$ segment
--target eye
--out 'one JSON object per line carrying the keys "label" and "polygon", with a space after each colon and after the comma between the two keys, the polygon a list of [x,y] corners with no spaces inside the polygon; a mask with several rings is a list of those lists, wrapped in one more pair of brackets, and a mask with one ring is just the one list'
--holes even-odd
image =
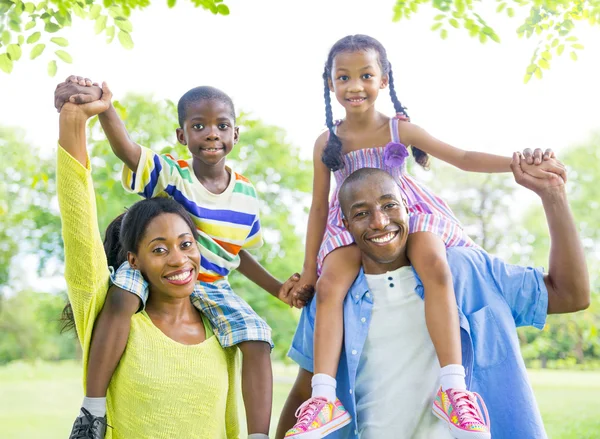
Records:
{"label": "eye", "polygon": [[198,130],[203,130],[205,125],[197,123],[199,124],[195,124],[191,127],[193,127],[193,129]]}
{"label": "eye", "polygon": [[371,73],[367,73],[362,75],[363,79],[367,79],[366,80],[370,79],[375,75],[369,74]]}
{"label": "eye", "polygon": [[395,208],[399,206],[399,204],[395,202],[391,202],[384,205],[384,209],[391,209]]}
{"label": "eye", "polygon": [[162,247],[158,247],[154,249],[153,248],[152,253],[158,254],[162,254],[166,253],[166,249]]}
{"label": "eye", "polygon": [[338,80],[343,81],[347,81],[349,78],[349,76],[347,75],[342,75],[338,77]]}
{"label": "eye", "polygon": [[228,129],[230,125],[226,123],[222,123],[218,125],[218,127],[220,130],[224,130]]}
{"label": "eye", "polygon": [[366,211],[359,211],[355,213],[353,217],[356,218],[358,218],[366,216],[369,213]]}
{"label": "eye", "polygon": [[182,243],[181,246],[182,249],[188,249],[192,247],[193,246],[193,242],[191,241],[186,241]]}

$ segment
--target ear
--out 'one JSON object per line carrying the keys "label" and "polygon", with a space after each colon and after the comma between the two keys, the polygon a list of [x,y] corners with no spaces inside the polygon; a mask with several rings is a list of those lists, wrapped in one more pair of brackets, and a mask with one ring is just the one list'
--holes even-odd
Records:
{"label": "ear", "polygon": [[177,140],[178,140],[180,144],[185,145],[187,145],[187,142],[185,138],[185,134],[183,129],[181,128],[177,128],[176,131]]}
{"label": "ear", "polygon": [[386,75],[383,77],[382,78],[380,86],[380,89],[384,89],[388,87],[389,83],[389,75]]}
{"label": "ear", "polygon": [[135,254],[131,252],[128,252],[127,257],[128,262],[131,267],[132,268],[138,270],[139,268],[138,264],[138,260]]}
{"label": "ear", "polygon": [[348,222],[344,216],[342,219],[343,224],[347,231],[348,230],[349,230],[348,224],[349,226]]}
{"label": "ear", "polygon": [[332,82],[331,78],[332,77],[328,78],[328,82],[329,90],[332,92],[334,92],[333,82]]}
{"label": "ear", "polygon": [[236,126],[234,128],[234,144],[237,144],[239,140],[239,128],[240,127]]}

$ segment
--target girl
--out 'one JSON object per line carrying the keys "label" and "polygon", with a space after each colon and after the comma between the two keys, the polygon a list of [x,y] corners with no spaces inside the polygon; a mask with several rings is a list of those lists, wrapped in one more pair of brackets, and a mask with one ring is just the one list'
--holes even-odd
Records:
{"label": "girl", "polygon": [[[434,414],[448,423],[455,437],[489,439],[489,423],[483,420],[474,395],[466,390],[465,371],[462,365],[459,323],[451,274],[446,258],[446,246],[475,246],[474,242],[466,235],[447,204],[406,173],[407,145],[411,145],[412,153],[417,163],[426,168],[430,154],[463,170],[478,172],[509,172],[511,159],[489,154],[461,150],[436,139],[419,127],[410,123],[406,112],[396,95],[392,70],[384,48],[377,40],[365,35],[353,35],[340,39],[330,50],[323,75],[327,130],[316,140],[314,152],[314,174],[313,197],[309,218],[304,268],[295,290],[316,286],[317,308],[314,353],[314,376],[312,380],[312,397],[298,409],[296,425],[286,434],[286,438],[305,439],[326,436],[349,423],[349,415],[336,397],[336,376],[343,338],[343,301],[360,268],[360,253],[348,231],[344,229],[336,190],[328,204],[331,171],[335,175],[337,188],[351,173],[363,167],[381,168],[393,176],[407,201],[410,218],[410,235],[408,241],[408,256],[424,285],[426,322],[441,367],[438,399],[452,402],[457,416],[450,416],[434,408]],[[375,110],[374,105],[380,90],[388,87],[397,115],[391,119]],[[330,91],[345,109],[345,119],[338,123],[333,122]],[[553,151],[547,150],[543,159],[551,157]],[[391,234],[382,238],[388,241],[395,237]]]}
{"label": "girl", "polygon": [[195,288],[200,262],[200,254],[196,241],[198,233],[189,215],[177,202],[163,198],[140,201],[112,222],[107,230],[104,250],[98,229],[94,191],[85,140],[85,126],[88,118],[107,109],[111,96],[104,87],[105,93],[102,100],[83,105],[65,104],[60,114],[60,123],[57,174],[57,190],[62,222],[65,253],[65,274],[72,311],[69,316],[76,329],[84,354],[84,372],[88,361],[93,328],[107,296],[110,274],[107,263],[117,267],[126,259],[146,276],[150,292],[145,309],[132,317],[127,347],[110,382],[108,390],[106,417],[96,417],[85,408],[73,427],[71,437],[84,439],[119,438],[174,438],[179,437],[240,439],[238,410],[239,388],[239,361],[235,348],[222,348],[206,316],[193,306],[190,297]]}

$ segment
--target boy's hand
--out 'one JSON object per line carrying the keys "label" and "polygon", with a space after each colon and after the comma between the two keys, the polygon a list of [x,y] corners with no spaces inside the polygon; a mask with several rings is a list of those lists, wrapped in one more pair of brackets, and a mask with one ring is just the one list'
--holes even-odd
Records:
{"label": "boy's hand", "polygon": [[102,90],[97,83],[93,83],[90,79],[72,75],[63,82],[57,85],[55,90],[54,101],[55,107],[59,113],[66,102],[70,102],[76,104],[83,104],[92,102],[98,100],[102,97]]}
{"label": "boy's hand", "polygon": [[296,300],[303,302],[303,307],[309,299],[313,297],[316,283],[317,279],[316,272],[310,272],[303,270],[302,274],[291,292],[292,298],[299,298]]}
{"label": "boy's hand", "polygon": [[101,99],[93,101],[89,103],[80,104],[76,104],[69,102],[65,102],[61,109],[61,120],[64,115],[66,117],[73,116],[87,120],[88,119],[107,110],[110,106],[112,94],[107,85],[103,82],[102,87],[102,95]]}
{"label": "boy's hand", "polygon": [[300,278],[300,276],[298,273],[294,273],[291,277],[282,284],[276,296],[291,307],[296,306],[294,307],[300,308],[304,306],[305,302],[301,305],[302,301],[296,300],[292,293],[292,289]]}

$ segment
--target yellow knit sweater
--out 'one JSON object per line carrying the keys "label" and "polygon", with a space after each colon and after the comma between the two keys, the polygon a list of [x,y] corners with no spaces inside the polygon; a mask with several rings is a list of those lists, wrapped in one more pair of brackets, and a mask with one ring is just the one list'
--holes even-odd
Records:
{"label": "yellow knit sweater", "polygon": [[[223,349],[211,331],[207,333],[207,339],[199,345],[183,345],[169,338],[156,327],[145,312],[133,315],[127,347],[110,384],[107,397],[107,415],[109,426],[106,439],[172,439],[176,438],[205,439],[239,438],[238,400],[239,384],[239,357],[235,348]],[[95,199],[90,167],[85,168],[59,146],[58,151],[57,184],[58,196],[62,221],[65,256],[65,277],[75,319],[77,333],[83,349],[84,385],[85,389],[88,354],[94,322],[105,301],[109,279],[107,262],[98,228]]]}

